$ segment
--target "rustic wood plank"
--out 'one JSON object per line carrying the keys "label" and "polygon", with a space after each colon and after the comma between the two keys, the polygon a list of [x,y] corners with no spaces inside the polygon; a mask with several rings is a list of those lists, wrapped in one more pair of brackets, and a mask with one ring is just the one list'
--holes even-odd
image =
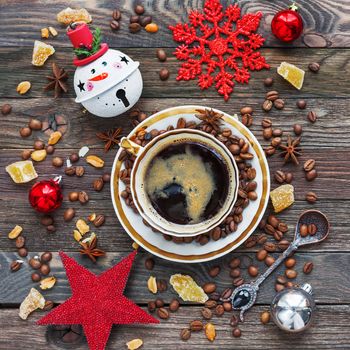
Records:
{"label": "rustic wood plank", "polygon": [[[179,336],[181,329],[185,328],[196,316],[200,317],[200,307],[182,307],[175,315],[171,315],[169,320],[163,321],[158,325],[134,326],[114,326],[111,333],[106,349],[124,349],[126,342],[136,338],[141,338],[144,342],[143,349],[157,349],[161,350],[174,349],[192,349],[196,350],[207,349],[243,349],[260,350],[268,348],[273,350],[316,349],[340,349],[345,350],[350,348],[350,328],[348,320],[350,316],[350,305],[329,306],[324,305],[318,306],[314,325],[304,333],[297,335],[283,333],[271,322],[266,325],[262,325],[259,320],[259,314],[267,307],[255,306],[247,314],[245,323],[240,325],[242,332],[241,338],[233,338],[231,334],[231,327],[228,325],[230,314],[226,314],[220,318],[215,318],[211,321],[215,324],[217,331],[217,338],[212,344],[206,339],[203,332],[193,333],[189,341],[185,342],[181,341]],[[2,336],[0,340],[0,347],[8,350],[27,349],[46,350],[59,348],[55,343],[50,343],[45,336],[46,326],[36,326],[35,322],[45,313],[36,311],[25,323],[17,315],[19,310],[9,309],[3,309],[0,315],[0,325],[2,329]],[[87,349],[86,342],[74,345],[74,349]]]}
{"label": "rustic wood plank", "polygon": [[[263,53],[272,67],[270,71],[266,70],[252,73],[252,77],[249,84],[241,85],[237,84],[231,98],[227,104],[235,104],[243,97],[264,98],[263,79],[269,76],[275,77],[276,82],[273,88],[283,92],[285,98],[290,96],[299,97],[320,97],[324,98],[333,97],[348,97],[350,90],[350,83],[347,77],[349,70],[349,54],[347,49],[301,49],[291,48],[282,50],[274,49],[264,49]],[[32,49],[28,47],[16,47],[0,48],[0,56],[7,58],[0,61],[0,74],[2,78],[2,87],[0,91],[0,97],[13,98],[19,98],[16,87],[19,82],[25,80],[31,81],[32,85],[30,92],[20,98],[24,99],[34,97],[52,96],[52,91],[47,93],[42,91],[46,83],[46,76],[51,74],[51,63],[54,61],[68,70],[71,76],[68,82],[70,90],[66,97],[76,97],[72,86],[73,76],[75,69],[72,64],[73,55],[71,50],[67,48],[58,49],[54,56],[49,59],[44,67],[35,67],[31,65]],[[123,51],[134,59],[141,62],[140,68],[144,81],[143,97],[152,97],[156,98],[169,97],[197,98],[220,97],[214,87],[202,92],[199,88],[196,81],[178,82],[175,79],[180,63],[171,55],[172,49],[166,49],[170,59],[165,63],[160,63],[155,56],[155,48],[128,48]],[[282,61],[286,61],[297,65],[307,71],[303,88],[299,91],[295,89],[280,77],[277,76],[276,68]],[[159,70],[163,67],[167,67],[172,75],[167,81],[159,81]],[[307,68],[308,64],[315,61],[322,64],[320,72],[316,74],[309,72]]]}
{"label": "rustic wood plank", "polygon": [[[204,0],[169,1],[162,0],[154,1],[143,1],[147,14],[153,16],[153,20],[160,26],[160,31],[156,34],[150,34],[144,31],[134,34],[130,34],[128,27],[130,15],[134,14],[133,9],[135,4],[140,2],[135,0],[131,1],[125,0],[115,3],[104,0],[96,2],[75,1],[70,7],[87,7],[93,18],[93,25],[101,28],[105,39],[110,45],[118,47],[155,47],[159,46],[172,47],[176,45],[172,38],[171,32],[167,27],[178,22],[188,22],[188,14],[191,9],[202,9]],[[40,39],[40,29],[50,25],[59,29],[59,36],[53,40],[49,40],[57,47],[62,46],[70,47],[70,43],[65,34],[65,29],[56,22],[56,14],[61,10],[67,7],[67,1],[61,0],[49,3],[33,2],[28,6],[23,6],[23,2],[19,0],[9,2],[2,0],[0,4],[0,31],[7,34],[0,38],[0,46],[17,45],[20,40],[22,45],[31,47],[35,39]],[[350,10],[349,2],[345,0],[324,2],[320,0],[300,0],[298,4],[304,23],[304,31],[302,36],[291,45],[296,46],[323,47],[348,47],[350,43],[348,29]],[[266,38],[265,45],[276,47],[291,47],[277,40],[271,33],[270,24],[274,14],[278,11],[284,9],[289,5],[282,0],[272,2],[264,0],[255,1],[243,0],[237,0],[238,5],[242,8],[242,13],[262,11],[264,15],[260,25],[260,32]],[[113,9],[116,5],[122,12],[121,29],[117,32],[112,32],[109,26]],[[222,4],[226,6],[232,2],[223,0]],[[17,20],[19,10],[21,14],[21,21]]]}
{"label": "rustic wood plank", "polygon": [[[297,252],[295,256],[297,260],[297,264],[295,268],[299,273],[295,282],[299,283],[309,282],[313,287],[316,301],[323,304],[327,303],[337,304],[348,303],[350,299],[350,282],[347,277],[347,267],[350,263],[350,253],[314,253],[310,252],[304,253]],[[146,303],[156,297],[147,290],[147,280],[150,275],[169,281],[170,276],[175,273],[181,273],[190,274],[200,285],[212,280],[207,272],[209,266],[221,265],[221,272],[215,280],[217,284],[217,290],[221,292],[228,287],[232,287],[232,279],[229,275],[228,263],[232,257],[241,255],[237,253],[231,253],[223,258],[209,263],[195,264],[183,264],[170,262],[159,258],[155,258],[155,267],[153,271],[146,270],[144,266],[144,259],[150,255],[141,251],[136,261],[126,291],[126,295],[138,303]],[[0,287],[0,303],[8,305],[17,304],[23,300],[31,287],[39,286],[32,282],[30,276],[33,271],[26,262],[21,269],[14,273],[9,271],[9,264],[19,257],[14,253],[0,253],[0,263],[2,267],[0,274],[0,278],[3,282]],[[50,265],[52,274],[58,278],[57,285],[51,290],[43,292],[46,298],[58,303],[68,298],[71,293],[59,256],[54,252],[54,257]],[[100,259],[97,265],[85,258],[80,257],[78,253],[69,253],[85,266],[97,273],[106,270],[129,253],[108,253],[106,257]],[[275,276],[284,272],[285,267],[281,266],[261,288],[257,302],[262,305],[270,303],[275,292],[274,287]],[[176,294],[168,282],[168,288],[166,292],[158,293],[157,296],[161,297],[168,303]],[[249,264],[250,258],[254,259],[254,264],[259,267],[260,272],[264,271],[266,267],[263,262],[258,262],[254,257],[254,253],[244,253],[251,258],[244,257]],[[306,261],[311,261],[315,264],[312,273],[308,275],[303,274],[302,269]],[[248,275],[246,270],[242,268],[242,276],[248,281],[253,280]],[[30,257],[34,257],[37,253],[31,252]]]}

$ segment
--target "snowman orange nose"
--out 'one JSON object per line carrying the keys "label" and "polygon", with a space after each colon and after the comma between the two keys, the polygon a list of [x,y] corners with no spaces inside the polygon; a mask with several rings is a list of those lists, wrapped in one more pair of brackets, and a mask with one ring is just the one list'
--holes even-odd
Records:
{"label": "snowman orange nose", "polygon": [[99,81],[103,80],[108,77],[108,73],[104,72],[94,77],[89,79],[89,81]]}

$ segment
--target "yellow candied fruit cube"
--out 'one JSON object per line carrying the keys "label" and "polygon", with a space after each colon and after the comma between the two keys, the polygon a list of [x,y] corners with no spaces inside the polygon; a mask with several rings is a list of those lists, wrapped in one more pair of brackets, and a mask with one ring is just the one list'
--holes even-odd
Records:
{"label": "yellow candied fruit cube", "polygon": [[287,208],[294,203],[294,188],[293,186],[289,184],[285,184],[278,187],[274,190],[270,192],[270,196],[272,203],[273,206],[276,213],[280,212]]}
{"label": "yellow candied fruit cube", "polygon": [[179,274],[175,274],[170,277],[170,283],[174,289],[184,301],[191,301],[200,303],[204,303],[208,300],[208,296],[207,296],[202,288],[193,280],[191,276]]}
{"label": "yellow candied fruit cube", "polygon": [[278,74],[280,75],[291,84],[296,88],[299,90],[302,88],[304,79],[305,71],[301,69],[294,65],[287,62],[282,62],[278,68],[277,69]]}
{"label": "yellow candied fruit cube", "polygon": [[16,162],[11,164],[6,167],[6,170],[11,177],[14,182],[17,183],[25,183],[30,181],[38,177],[38,176],[33,165],[32,161],[28,160],[26,161],[22,161]]}
{"label": "yellow candied fruit cube", "polygon": [[88,11],[84,8],[78,9],[73,9],[69,7],[68,7],[57,14],[57,20],[58,22],[67,26],[73,22],[83,22],[90,23],[92,20],[92,18]]}
{"label": "yellow candied fruit cube", "polygon": [[40,41],[36,40],[34,43],[33,53],[32,60],[32,64],[35,66],[43,66],[48,57],[52,55],[55,51],[54,47],[50,45],[44,43]]}
{"label": "yellow candied fruit cube", "polygon": [[41,37],[44,38],[49,38],[49,32],[48,28],[42,28],[41,31]]}

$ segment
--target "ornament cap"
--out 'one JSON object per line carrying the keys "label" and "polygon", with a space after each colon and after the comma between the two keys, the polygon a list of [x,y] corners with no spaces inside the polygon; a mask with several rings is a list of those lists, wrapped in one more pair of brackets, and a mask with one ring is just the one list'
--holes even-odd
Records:
{"label": "ornament cap", "polygon": [[309,294],[312,295],[312,286],[308,283],[303,283],[305,284],[301,285],[301,289],[302,289]]}
{"label": "ornament cap", "polygon": [[298,11],[299,8],[298,7],[294,1],[289,7],[289,9],[294,11]]}

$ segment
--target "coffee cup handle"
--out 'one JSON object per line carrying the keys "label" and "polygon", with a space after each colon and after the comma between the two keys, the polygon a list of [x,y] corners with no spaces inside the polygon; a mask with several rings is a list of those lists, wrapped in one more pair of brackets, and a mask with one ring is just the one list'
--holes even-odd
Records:
{"label": "coffee cup handle", "polygon": [[120,142],[120,147],[124,149],[130,153],[136,156],[137,156],[144,147],[134,142],[126,137],[123,137]]}

